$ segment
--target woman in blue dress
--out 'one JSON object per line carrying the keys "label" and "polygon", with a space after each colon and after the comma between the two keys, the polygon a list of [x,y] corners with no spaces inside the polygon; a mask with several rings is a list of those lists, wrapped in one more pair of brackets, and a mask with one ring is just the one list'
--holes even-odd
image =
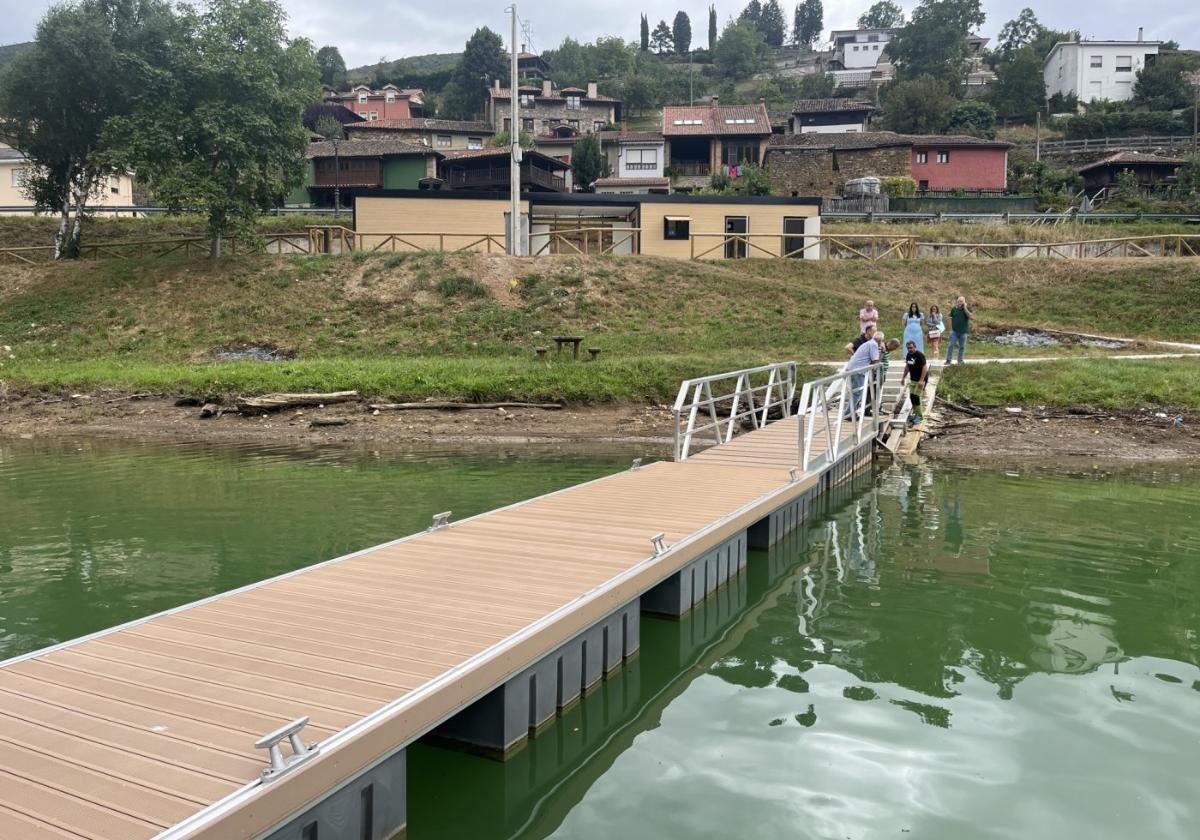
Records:
{"label": "woman in blue dress", "polygon": [[903,341],[905,347],[910,340],[916,344],[918,351],[924,353],[924,319],[917,303],[913,302],[903,317],[904,328]]}

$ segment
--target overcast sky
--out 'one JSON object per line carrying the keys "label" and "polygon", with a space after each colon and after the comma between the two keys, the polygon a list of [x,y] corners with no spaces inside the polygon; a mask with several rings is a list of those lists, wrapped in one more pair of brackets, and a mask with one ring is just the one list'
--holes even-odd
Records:
{"label": "overcast sky", "polygon": [[[457,52],[474,28],[485,25],[507,37],[506,0],[336,0],[283,0],[293,34],[309,37],[316,45],[338,45],[349,67],[430,52]],[[669,22],[680,8],[691,16],[694,44],[706,46],[706,2],[671,0],[521,0],[518,11],[531,28],[533,46],[539,51],[553,47],[568,35],[587,42],[603,35],[618,35],[636,41],[640,14],[646,12],[652,25],[662,18]],[[1184,47],[1200,48],[1200,4],[1194,0],[1090,0],[1086,3],[1043,0],[1032,5],[1042,23],[1057,29],[1080,29],[1086,37],[1112,39],[1135,38],[1138,26],[1145,27],[1147,39],[1178,39]],[[0,0],[0,44],[31,40],[37,21],[53,0]],[[824,0],[826,30],[850,27],[873,0]],[[1002,25],[1032,0],[983,0],[988,19],[982,34],[994,37]],[[721,24],[741,10],[745,0],[715,0]],[[781,0],[789,20],[795,0]],[[909,11],[917,2],[910,0],[901,4]],[[1078,9],[1087,8],[1086,18]]]}

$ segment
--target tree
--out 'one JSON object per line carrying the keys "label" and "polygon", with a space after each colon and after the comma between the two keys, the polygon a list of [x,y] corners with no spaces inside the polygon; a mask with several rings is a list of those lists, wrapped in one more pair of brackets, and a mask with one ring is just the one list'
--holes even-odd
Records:
{"label": "tree", "polygon": [[129,115],[144,92],[158,84],[166,57],[165,45],[176,22],[168,6],[157,0],[83,0],[77,4],[52,6],[38,25],[35,42],[15,59],[0,79],[0,137],[29,157],[22,189],[40,211],[58,214],[54,258],[78,256],[89,203],[104,188],[107,178],[124,172],[113,141],[120,139],[106,131],[113,120]]}
{"label": "tree", "polygon": [[880,0],[872,5],[864,14],[859,17],[857,23],[860,29],[874,29],[897,28],[904,26],[905,19],[903,11],[899,4],[888,0]]}
{"label": "tree", "polygon": [[883,91],[883,126],[891,130],[903,133],[930,134],[942,133],[947,126],[956,103],[943,80],[926,75],[912,80],[903,80],[887,85]]}
{"label": "tree", "polygon": [[580,192],[593,192],[595,180],[606,176],[609,170],[607,159],[602,150],[598,137],[590,131],[573,146],[571,166],[574,186]]}
{"label": "tree", "polygon": [[624,86],[623,93],[623,100],[625,107],[629,109],[631,114],[640,115],[656,104],[659,99],[659,90],[655,79],[647,72],[637,72],[631,76]]}
{"label": "tree", "polygon": [[794,42],[811,48],[812,44],[816,41],[823,31],[823,8],[821,0],[803,0],[795,9],[793,32],[793,38]]}
{"label": "tree", "polygon": [[[760,30],[767,45],[771,47],[779,47],[783,45],[786,35],[786,24],[784,15],[778,0],[769,0],[763,6],[760,21]],[[811,0],[819,6],[821,0]]]}
{"label": "tree", "polygon": [[1133,91],[1133,101],[1152,111],[1165,111],[1186,108],[1193,103],[1195,96],[1195,84],[1188,75],[1200,68],[1200,62],[1194,56],[1180,55],[1160,56],[1156,63],[1147,66],[1138,72]]}
{"label": "tree", "polygon": [[343,124],[331,116],[323,115],[318,118],[315,124],[314,129],[315,133],[326,139],[336,139],[340,140],[345,138],[345,130]]}
{"label": "tree", "polygon": [[744,23],[748,23],[761,32],[761,23],[763,11],[763,6],[760,0],[751,0],[739,15],[738,21]]}
{"label": "tree", "polygon": [[[507,130],[501,130],[494,135],[492,142],[495,147],[502,148],[511,145],[511,131]],[[532,136],[527,132],[523,130],[518,132],[518,142],[522,149],[535,149],[535,142]]]}
{"label": "tree", "polygon": [[967,66],[968,48],[965,40],[972,29],[982,25],[985,19],[980,0],[922,0],[908,24],[899,30],[888,46],[888,51],[898,68],[900,78],[911,80],[927,75],[951,81],[954,94],[959,94]]}
{"label": "tree", "polygon": [[1034,42],[1042,32],[1043,28],[1032,9],[1027,7],[1021,10],[1017,18],[1009,21],[1003,26],[999,33],[998,44],[1002,58],[1007,59],[1013,55],[1019,49]]}
{"label": "tree", "polygon": [[950,114],[947,131],[953,134],[963,134],[986,139],[993,139],[995,135],[995,126],[997,114],[995,108],[985,102],[977,100],[967,100],[958,104]]}
{"label": "tree", "polygon": [[991,91],[991,101],[999,115],[1004,118],[1031,122],[1046,100],[1042,60],[1038,56],[1033,44],[1018,48],[1007,60],[1000,63],[996,68],[997,80]]}
{"label": "tree", "polygon": [[672,35],[674,50],[678,55],[686,55],[690,49],[692,34],[689,16],[683,11],[678,11],[674,19],[672,29]]}
{"label": "tree", "polygon": [[105,135],[127,139],[126,160],[153,187],[156,197],[173,210],[195,208],[205,212],[213,257],[220,256],[222,237],[235,231],[252,235],[255,215],[278,205],[289,188],[301,183],[307,134],[301,122],[302,109],[319,96],[319,73],[310,42],[286,37],[284,12],[275,0],[210,0],[202,11],[181,5],[179,25],[166,45],[169,77],[145,93],[135,114],[110,121]]}
{"label": "tree", "polygon": [[590,48],[567,36],[557,49],[547,52],[544,57],[554,69],[554,79],[561,86],[581,86],[596,78]]}
{"label": "tree", "polygon": [[618,36],[598,37],[594,45],[590,45],[592,71],[589,78],[583,81],[606,80],[619,80],[627,77],[632,71],[637,50]]}
{"label": "tree", "polygon": [[708,49],[710,54],[715,53],[718,37],[717,15],[715,6],[710,5],[708,19]]}
{"label": "tree", "polygon": [[316,52],[316,59],[321,77],[321,83],[330,86],[339,86],[345,83],[346,67],[344,60],[336,46],[323,46]]}
{"label": "tree", "polygon": [[649,50],[650,31],[647,16],[643,13],[640,19],[640,49],[643,53]]}
{"label": "tree", "polygon": [[651,43],[656,53],[661,55],[671,50],[672,46],[673,37],[671,29],[662,19],[654,29],[651,36]]}
{"label": "tree", "polygon": [[718,76],[727,79],[739,79],[748,78],[761,69],[766,46],[761,34],[755,25],[747,20],[728,23],[722,33],[713,56],[714,65]]}
{"label": "tree", "polygon": [[465,45],[463,54],[455,68],[445,95],[444,107],[450,117],[465,119],[477,116],[482,112],[488,89],[494,79],[507,79],[510,73],[509,61],[500,36],[486,27],[477,28]]}

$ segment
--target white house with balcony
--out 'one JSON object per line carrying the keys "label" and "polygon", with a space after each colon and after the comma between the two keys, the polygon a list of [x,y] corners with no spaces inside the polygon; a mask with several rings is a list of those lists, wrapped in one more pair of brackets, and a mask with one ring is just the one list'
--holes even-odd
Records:
{"label": "white house with balcony", "polygon": [[1080,40],[1056,43],[1045,60],[1044,75],[1047,97],[1059,94],[1065,97],[1074,94],[1080,102],[1107,101],[1126,101],[1132,98],[1137,73],[1157,60],[1161,41],[1143,41],[1139,29],[1139,39],[1132,41],[1112,41]]}

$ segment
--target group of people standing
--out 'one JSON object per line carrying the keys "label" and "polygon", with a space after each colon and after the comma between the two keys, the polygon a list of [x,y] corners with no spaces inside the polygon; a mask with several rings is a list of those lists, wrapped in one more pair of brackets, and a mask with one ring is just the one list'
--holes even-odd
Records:
{"label": "group of people standing", "polygon": [[[925,351],[925,341],[929,341],[934,357],[940,359],[940,342],[946,331],[946,322],[939,308],[935,303],[925,315],[914,301],[902,317],[905,358],[905,369],[901,379],[901,388],[907,383],[912,409],[908,422],[915,424],[922,422],[921,397],[927,384],[930,368]],[[900,347],[899,340],[886,340],[884,333],[878,329],[879,313],[872,300],[867,300],[859,315],[860,334],[845,347],[851,357],[845,369],[852,373],[852,389],[857,398],[865,384],[865,368],[882,361],[885,377],[890,353]],[[962,363],[974,315],[963,296],[959,296],[949,314],[950,326],[946,363],[951,365],[953,353],[957,349],[958,364]]]}
{"label": "group of people standing", "polygon": [[[917,350],[924,354],[926,339],[930,344],[934,358],[940,357],[940,343],[946,332],[946,322],[937,303],[931,305],[927,314],[923,314],[918,303],[913,302],[902,317],[904,345],[914,344]],[[949,314],[950,326],[946,360],[946,364],[951,364],[956,348],[958,363],[962,364],[974,316],[964,296],[959,295]],[[867,300],[859,313],[860,335],[865,334],[867,326],[871,326],[878,333],[878,324],[880,317],[873,300]]]}

